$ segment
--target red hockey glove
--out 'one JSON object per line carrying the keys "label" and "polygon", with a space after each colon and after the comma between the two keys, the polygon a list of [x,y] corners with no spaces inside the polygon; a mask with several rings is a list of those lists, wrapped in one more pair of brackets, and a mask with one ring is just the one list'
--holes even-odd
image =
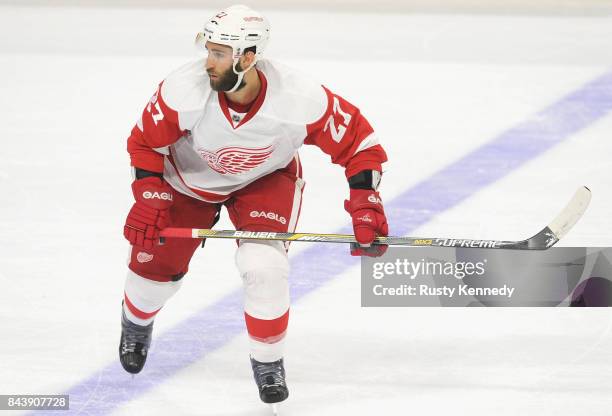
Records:
{"label": "red hockey glove", "polygon": [[381,199],[378,192],[372,190],[358,189],[350,189],[350,200],[345,200],[344,208],[351,215],[355,237],[359,244],[351,245],[351,255],[356,256],[361,256],[378,257],[384,254],[389,246],[385,245],[370,245],[374,240],[376,236],[388,236],[388,226]]}
{"label": "red hockey glove", "polygon": [[135,180],[132,184],[133,195],[136,201],[132,207],[127,217],[124,229],[124,237],[133,245],[140,246],[149,249],[153,247],[159,237],[159,231],[168,225],[168,211],[173,202],[174,197],[172,189],[162,178],[151,176],[141,179]]}

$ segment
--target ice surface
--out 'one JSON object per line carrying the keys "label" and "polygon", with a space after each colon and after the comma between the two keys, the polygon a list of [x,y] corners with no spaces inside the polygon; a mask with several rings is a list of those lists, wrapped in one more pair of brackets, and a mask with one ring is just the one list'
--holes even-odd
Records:
{"label": "ice surface", "polygon": [[[123,219],[131,203],[129,164],[124,141],[157,83],[172,69],[192,57],[191,40],[211,11],[0,7],[0,115],[2,203],[0,207],[0,393],[61,393],[91,377],[116,360],[120,307],[128,246],[122,236]],[[281,415],[395,414],[512,415],[610,414],[612,360],[609,310],[503,309],[360,309],[359,268],[352,267],[292,305],[286,362],[292,397],[281,408]],[[382,196],[387,202],[612,68],[612,18],[409,15],[360,15],[272,12],[273,36],[268,56],[296,65],[361,107],[376,129],[390,156],[383,182]],[[413,234],[508,239],[527,237],[551,220],[580,184],[589,186],[594,196],[586,215],[559,245],[610,246],[612,116],[606,115],[515,170],[414,230]],[[266,415],[270,411],[258,400],[247,357],[247,341],[244,333],[113,410],[120,415]],[[233,265],[234,242],[211,241],[195,257],[183,287],[164,309],[156,323],[155,335],[162,334],[241,286]],[[342,172],[314,147],[301,152],[307,184],[299,230],[330,233],[349,223],[341,204],[346,187]],[[107,398],[95,383],[89,383],[89,394],[70,414],[97,414]],[[147,382],[147,369],[134,380],[127,376],[116,388],[126,390]],[[310,246],[293,244],[292,258]],[[225,215],[219,227],[231,227]]]}

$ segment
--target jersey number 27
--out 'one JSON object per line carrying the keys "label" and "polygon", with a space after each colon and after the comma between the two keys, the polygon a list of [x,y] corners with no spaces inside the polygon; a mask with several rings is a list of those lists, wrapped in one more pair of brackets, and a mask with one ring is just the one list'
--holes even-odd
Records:
{"label": "jersey number 27", "polygon": [[[333,99],[333,114],[330,115],[326,123],[323,131],[326,133],[329,127],[331,134],[333,140],[338,143],[341,141],[351,120],[351,115],[345,112],[341,109],[340,104],[338,98],[334,96]],[[335,120],[335,114],[340,114],[343,119],[343,123],[342,123],[336,127]]]}

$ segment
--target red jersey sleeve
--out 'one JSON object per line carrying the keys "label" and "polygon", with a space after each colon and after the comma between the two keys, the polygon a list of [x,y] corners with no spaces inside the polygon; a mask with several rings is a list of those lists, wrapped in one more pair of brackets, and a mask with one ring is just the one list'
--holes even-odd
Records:
{"label": "red jersey sleeve", "polygon": [[163,155],[154,149],[163,148],[176,142],[183,134],[179,126],[178,113],[172,109],[164,102],[161,92],[162,82],[153,96],[143,111],[141,120],[134,127],[127,141],[127,149],[130,155],[132,166],[155,172],[163,172],[164,168],[164,162]]}
{"label": "red jersey sleeve", "polygon": [[327,96],[327,108],[323,116],[317,121],[307,126],[307,136],[304,143],[317,146],[331,157],[331,161],[344,167],[347,179],[363,170],[373,170],[382,171],[382,165],[387,159],[386,153],[376,138],[373,129],[367,120],[361,113],[359,109],[341,97],[333,93],[323,86]]}

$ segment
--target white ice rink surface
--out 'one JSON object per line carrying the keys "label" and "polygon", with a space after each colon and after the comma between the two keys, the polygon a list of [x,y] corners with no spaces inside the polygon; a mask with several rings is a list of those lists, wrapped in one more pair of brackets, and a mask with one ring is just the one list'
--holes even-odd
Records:
{"label": "white ice rink surface", "polygon": [[[125,139],[159,81],[192,56],[191,41],[212,10],[174,10],[25,8],[0,6],[0,202],[0,394],[60,394],[117,360],[119,318],[128,245],[122,236],[123,221],[132,201]],[[292,305],[286,361],[291,398],[281,406],[281,415],[603,415],[612,415],[612,316],[608,309],[551,308],[473,309],[361,308],[359,268],[354,266]],[[612,68],[612,17],[569,17],[324,14],[297,12],[269,12],[274,32],[267,56],[296,65],[359,106],[375,127],[390,157],[381,192],[387,202]],[[555,215],[579,185],[588,185],[594,193],[590,209],[560,246],[612,246],[612,115],[607,114],[557,145],[418,228],[411,234],[476,238],[519,239],[533,234]],[[270,411],[259,402],[247,357],[246,332],[112,411],[117,415],[266,415]],[[209,240],[205,249],[197,252],[182,288],[158,316],[154,335],[159,335],[242,285],[233,265],[234,242]],[[343,172],[316,148],[305,148],[302,157],[307,184],[299,231],[332,232],[349,223],[341,204],[347,192]],[[70,414],[97,415],[106,398],[92,384],[87,404],[72,408]],[[119,388],[128,390],[146,381],[147,368],[134,381],[127,376]],[[309,247],[293,244],[292,257]],[[225,215],[217,228],[232,227]]]}

